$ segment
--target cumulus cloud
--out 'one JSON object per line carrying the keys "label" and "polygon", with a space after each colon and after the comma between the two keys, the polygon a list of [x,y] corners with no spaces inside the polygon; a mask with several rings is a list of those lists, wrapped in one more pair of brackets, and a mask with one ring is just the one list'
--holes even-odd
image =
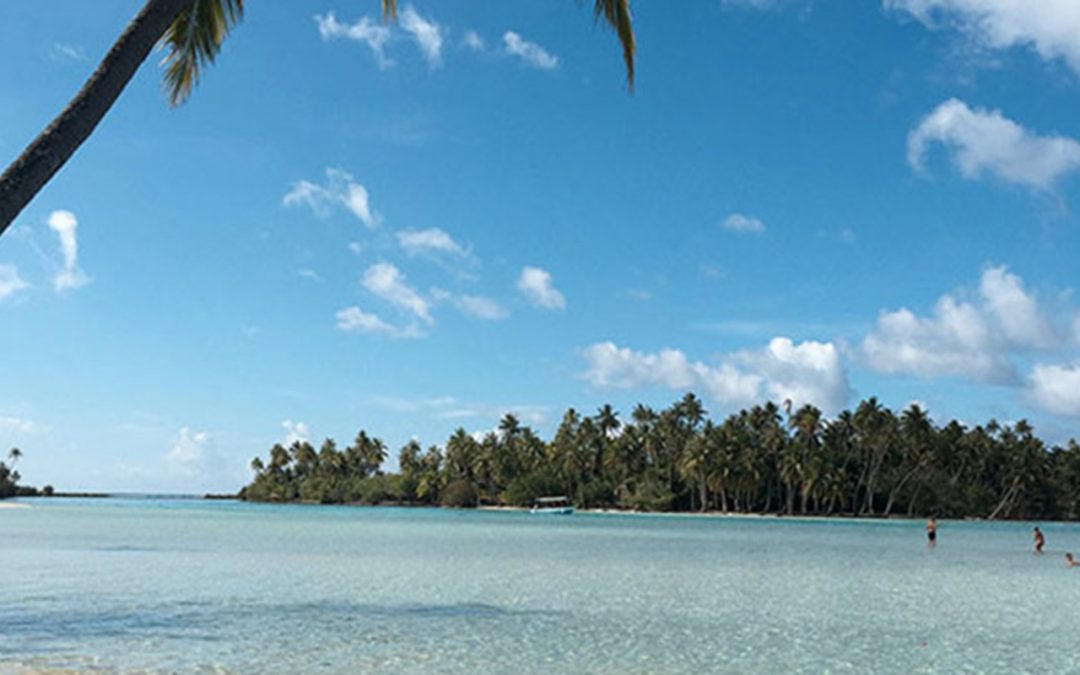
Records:
{"label": "cumulus cloud", "polygon": [[463,257],[467,255],[467,251],[447,233],[439,228],[430,228],[422,230],[402,230],[397,233],[398,242],[408,255],[413,256],[429,254],[445,254]]}
{"label": "cumulus cloud", "polygon": [[16,267],[8,264],[0,264],[0,302],[12,296],[28,287],[28,285],[21,277]]}
{"label": "cumulus cloud", "polygon": [[994,320],[1008,342],[1013,346],[1036,349],[1049,349],[1061,343],[1059,332],[1051,323],[1040,308],[1036,296],[1027,290],[1021,278],[1010,272],[1003,266],[986,268],[980,280],[980,294],[985,304],[986,311]]}
{"label": "cumulus cloud", "polygon": [[368,268],[364,275],[362,282],[364,287],[370,292],[400,309],[429,324],[434,323],[430,310],[429,303],[415,290],[406,283],[405,277],[396,266],[389,263],[377,263]]}
{"label": "cumulus cloud", "polygon": [[374,314],[365,312],[356,306],[350,306],[337,312],[336,316],[338,329],[347,332],[356,332],[395,338],[403,338],[420,337],[420,333],[413,326],[402,328],[390,324]]}
{"label": "cumulus cloud", "polygon": [[52,211],[47,221],[48,227],[58,235],[60,252],[63,258],[63,263],[61,268],[54,278],[54,288],[58,291],[76,289],[85,285],[91,280],[78,265],[77,220],[73,212],[62,210]]}
{"label": "cumulus cloud", "polygon": [[172,447],[164,457],[167,464],[176,471],[190,477],[200,476],[208,470],[213,469],[220,464],[214,439],[207,432],[196,432],[187,427],[182,427]]}
{"label": "cumulus cloud", "polygon": [[857,350],[858,359],[870,368],[882,373],[915,375],[920,377],[957,376],[982,383],[1011,384],[1019,379],[1010,355],[1015,352],[1050,349],[1063,345],[1063,336],[1040,308],[1036,297],[1025,288],[1021,279],[1003,267],[990,267],[983,272],[976,298],[968,301],[951,294],[943,295],[938,301],[931,316],[921,317],[905,308],[880,314],[873,330],[866,336]]}
{"label": "cumulus cloud", "polygon": [[722,223],[722,227],[733,232],[737,232],[759,234],[765,231],[765,224],[760,219],[739,213],[731,213]]}
{"label": "cumulus cloud", "polygon": [[559,310],[565,309],[566,303],[563,294],[554,287],[550,273],[543,269],[534,267],[524,267],[517,281],[517,288],[528,300],[533,305],[544,309]]}
{"label": "cumulus cloud", "polygon": [[503,41],[506,52],[521,59],[523,63],[535,68],[545,70],[551,70],[557,68],[559,62],[557,57],[546,50],[538,44],[524,40],[517,32],[507,31],[503,36]]}
{"label": "cumulus cloud", "polygon": [[1007,118],[998,110],[973,109],[958,99],[949,99],[926,116],[909,135],[907,152],[909,164],[918,172],[924,171],[926,154],[934,143],[941,144],[949,153],[953,163],[962,176],[968,179],[977,179],[987,174],[1004,181],[1039,190],[1049,190],[1062,177],[1080,167],[1080,143],[1068,137],[1038,135]]}
{"label": "cumulus cloud", "polygon": [[1062,59],[1074,72],[1080,73],[1080,4],[1072,0],[884,0],[885,8],[909,13],[929,29],[946,29],[958,31],[981,47],[1000,50],[1018,46],[1031,48],[1044,60]]}
{"label": "cumulus cloud", "polygon": [[339,22],[332,11],[324,15],[316,15],[315,19],[320,35],[324,41],[328,41],[341,38],[348,39],[364,43],[370,48],[380,70],[385,69],[395,64],[385,55],[385,46],[391,38],[391,30],[389,26],[385,25],[365,15],[352,25]]}
{"label": "cumulus cloud", "polygon": [[583,354],[588,365],[584,378],[596,387],[629,388],[643,386],[661,386],[673,389],[701,389],[718,404],[729,407],[752,405],[766,400],[781,401],[789,399],[796,405],[811,403],[828,412],[839,410],[852,394],[839,351],[834,344],[811,341],[796,343],[785,337],[775,337],[763,349],[739,351],[727,355],[715,366],[691,360],[680,350],[665,349],[655,353],[645,353],[619,347],[611,342],[601,342],[585,348]]}
{"label": "cumulus cloud", "polygon": [[296,182],[284,197],[282,202],[285,207],[308,206],[319,217],[328,217],[336,207],[344,207],[361,221],[368,228],[378,227],[379,221],[378,214],[371,209],[369,195],[365,187],[356,181],[352,175],[340,169],[327,168],[326,173],[327,180],[325,185],[320,185],[304,180]]}
{"label": "cumulus cloud", "polygon": [[441,52],[443,44],[443,32],[440,26],[433,20],[424,18],[411,6],[406,6],[399,16],[400,26],[411,35],[430,67],[434,68],[441,65]]}
{"label": "cumulus cloud", "polygon": [[1080,362],[1066,365],[1054,365],[1040,364],[1035,366],[1029,376],[1027,384],[1027,392],[1034,405],[1052,414],[1063,416],[1080,417]]}
{"label": "cumulus cloud", "polygon": [[469,29],[464,35],[462,41],[462,45],[473,52],[483,52],[485,49],[485,42],[478,32]]}
{"label": "cumulus cloud", "polygon": [[290,419],[287,419],[282,422],[282,426],[285,432],[283,443],[286,447],[290,446],[294,443],[308,442],[310,438],[310,430],[307,424],[300,422],[294,422]]}

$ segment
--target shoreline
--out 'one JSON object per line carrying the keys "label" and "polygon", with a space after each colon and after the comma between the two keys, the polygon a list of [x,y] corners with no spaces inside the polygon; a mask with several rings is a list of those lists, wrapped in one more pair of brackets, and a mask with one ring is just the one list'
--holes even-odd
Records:
{"label": "shoreline", "polygon": [[[919,522],[926,520],[923,516],[892,515],[888,516],[857,516],[849,514],[841,514],[829,515],[760,513],[705,511],[682,512],[678,511],[640,511],[604,508],[576,509],[572,515],[607,516],[624,516],[696,518],[717,519],[762,520],[837,521],[835,520],[878,522],[888,521]],[[496,512],[516,512],[531,513],[530,507],[502,506],[477,506],[474,510]],[[946,518],[937,518],[941,521],[1002,522],[1012,522],[1007,520],[989,521],[985,519],[965,517],[952,519]],[[1072,523],[1077,521],[1038,521],[1042,522],[1053,522]]]}
{"label": "shoreline", "polygon": [[[491,505],[483,505],[472,507],[456,507],[388,502],[373,504],[358,502],[327,504],[314,501],[266,501],[244,500],[235,495],[220,494],[158,495],[113,493],[69,492],[45,496],[21,497],[16,499],[172,499],[214,502],[233,501],[249,504],[288,505],[311,507],[329,506],[334,507],[384,508],[425,508],[456,511],[474,511],[497,513],[531,513],[531,507]],[[929,516],[909,516],[902,514],[864,516],[848,514],[793,514],[709,511],[641,511],[612,508],[576,508],[573,515],[598,516],[627,516],[657,518],[695,518],[740,520],[805,521],[922,522]],[[1023,519],[991,519],[969,516],[950,518],[938,517],[938,521],[995,523],[1026,522],[1076,524],[1080,522],[1075,520]],[[0,509],[21,508],[31,508],[30,503],[0,500]]]}

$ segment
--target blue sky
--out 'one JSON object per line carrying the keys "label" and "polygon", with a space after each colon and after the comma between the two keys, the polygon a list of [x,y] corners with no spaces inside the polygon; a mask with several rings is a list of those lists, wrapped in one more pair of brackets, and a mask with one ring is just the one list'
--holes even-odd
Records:
{"label": "blue sky", "polygon": [[[575,2],[496,3],[473,1],[403,4],[400,24],[384,27],[375,1],[298,0],[254,3],[187,105],[168,109],[153,54],[97,131],[0,240],[0,448],[19,446],[26,482],[75,489],[166,491],[233,490],[246,481],[248,460],[289,437],[350,439],[363,427],[396,449],[410,438],[439,444],[457,427],[488,431],[507,410],[549,435],[566,405],[590,412],[607,401],[627,412],[636,401],[662,406],[694,389],[715,417],[768,398],[814,403],[831,413],[872,394],[897,409],[919,400],[939,420],[1032,419],[1045,437],[1060,442],[1073,435],[1080,413],[1080,319],[1075,259],[1080,247],[1080,9],[1063,0],[1017,10],[1006,0],[722,0],[634,4],[639,47],[636,91],[627,92],[617,40]],[[0,161],[7,164],[75,92],[141,3],[130,0],[58,1],[46,16],[29,0],[0,4]]]}

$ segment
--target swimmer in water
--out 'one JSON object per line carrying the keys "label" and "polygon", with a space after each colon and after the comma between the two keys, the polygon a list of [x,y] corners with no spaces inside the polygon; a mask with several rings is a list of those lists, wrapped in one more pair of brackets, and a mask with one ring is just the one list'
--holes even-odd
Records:
{"label": "swimmer in water", "polygon": [[937,526],[935,518],[931,517],[928,521],[926,527],[928,542],[928,547],[932,548],[936,546]]}
{"label": "swimmer in water", "polygon": [[1080,562],[1074,559],[1074,555],[1070,552],[1065,554],[1065,558],[1067,566],[1071,568],[1080,566]]}
{"label": "swimmer in water", "polygon": [[1042,554],[1045,543],[1045,538],[1039,527],[1034,527],[1034,541],[1035,553]]}

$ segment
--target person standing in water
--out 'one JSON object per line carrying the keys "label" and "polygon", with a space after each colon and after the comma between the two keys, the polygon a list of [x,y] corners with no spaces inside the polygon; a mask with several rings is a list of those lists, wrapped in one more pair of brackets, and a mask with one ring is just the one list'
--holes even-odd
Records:
{"label": "person standing in water", "polygon": [[1037,525],[1034,529],[1034,546],[1036,554],[1042,554],[1045,543],[1045,537]]}
{"label": "person standing in water", "polygon": [[928,543],[928,547],[933,548],[936,546],[937,529],[936,518],[931,517],[926,524],[926,528]]}
{"label": "person standing in water", "polygon": [[1065,554],[1065,558],[1067,566],[1071,568],[1074,567],[1080,566],[1080,562],[1074,559],[1073,553],[1069,552]]}

